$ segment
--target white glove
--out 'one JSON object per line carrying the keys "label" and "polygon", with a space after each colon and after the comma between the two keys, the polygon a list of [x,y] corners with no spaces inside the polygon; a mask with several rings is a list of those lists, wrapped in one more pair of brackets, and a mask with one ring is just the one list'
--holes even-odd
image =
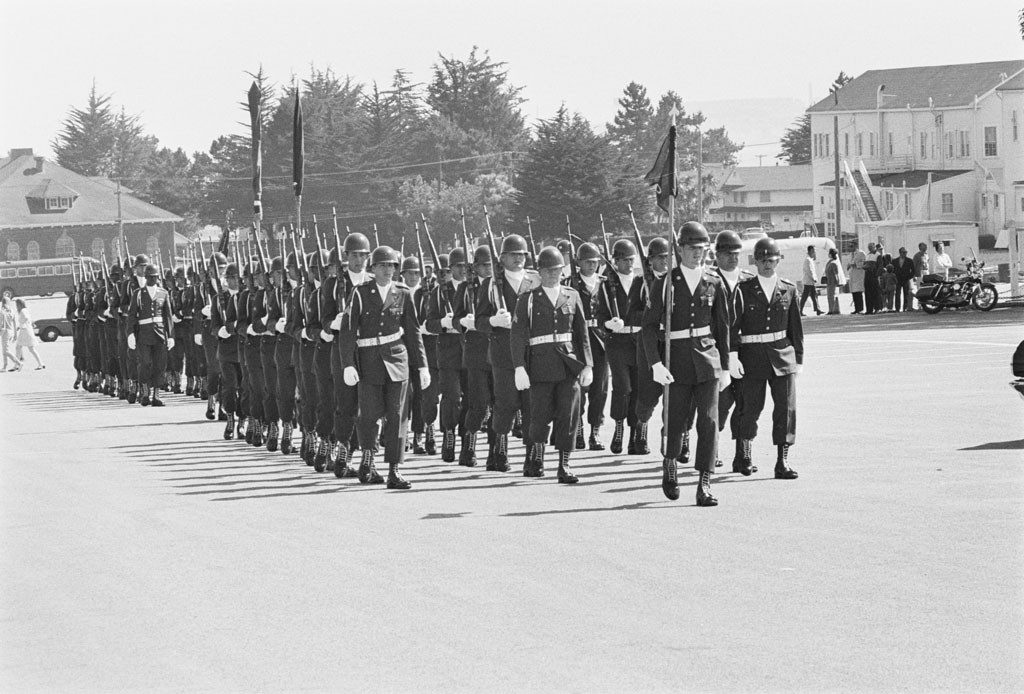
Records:
{"label": "white glove", "polygon": [[202,307],[201,312],[204,317],[209,318],[211,317],[211,304],[207,304]]}
{"label": "white glove", "polygon": [[795,369],[794,374],[798,374],[802,373],[802,364],[797,364]]}
{"label": "white glove", "polygon": [[127,337],[127,345],[129,350],[136,350],[136,336],[133,334],[129,334]]}
{"label": "white glove", "polygon": [[579,376],[580,386],[585,388],[591,385],[593,380],[593,371],[591,367],[588,366],[584,367]]}
{"label": "white glove", "polygon": [[112,313],[110,311],[109,307],[104,311],[104,315],[108,317],[113,317]]}
{"label": "white glove", "polygon": [[655,362],[652,366],[652,377],[654,381],[663,386],[672,384],[674,382],[674,378],[663,362]]}
{"label": "white glove", "polygon": [[449,330],[453,328],[453,315],[449,313],[440,320],[441,327]]}
{"label": "white glove", "polygon": [[623,320],[619,317],[615,317],[605,322],[605,327],[609,330],[616,333],[621,332],[625,328],[625,324]]}
{"label": "white glove", "polygon": [[425,390],[429,388],[431,383],[431,379],[428,367],[421,367],[419,370],[419,374],[420,384],[421,390]]}
{"label": "white glove", "polygon": [[195,334],[193,339],[194,343],[198,346],[203,346],[203,338],[201,334]]}
{"label": "white glove", "polygon": [[431,335],[434,334],[430,332],[425,323],[419,327],[419,333],[422,335]]}
{"label": "white glove", "polygon": [[251,324],[247,328],[246,333],[251,336],[256,336],[257,334]]}
{"label": "white glove", "polygon": [[739,357],[738,352],[730,352],[730,363],[729,372],[731,379],[736,380],[742,379],[744,375],[744,369]]}
{"label": "white glove", "polygon": [[168,338],[167,341],[167,347],[168,351],[173,350],[175,346],[175,339],[173,338]]}
{"label": "white glove", "polygon": [[286,325],[286,318],[282,317],[276,323],[275,327],[277,332],[284,333]]}
{"label": "white glove", "polygon": [[334,341],[334,335],[321,329],[320,333],[320,337],[323,342],[330,343]]}
{"label": "white glove", "polygon": [[321,285],[320,281],[314,278],[313,283],[314,289],[319,289]]}
{"label": "white glove", "polygon": [[359,374],[355,367],[349,366],[344,368],[343,375],[343,379],[346,385],[350,386],[355,386],[359,381]]}
{"label": "white glove", "polygon": [[230,333],[228,332],[227,328],[222,326],[218,331],[218,337],[223,339],[227,339],[230,337]]}
{"label": "white glove", "polygon": [[[176,324],[181,322],[183,320],[177,316],[173,315],[172,316],[172,322]],[[110,316],[109,312],[110,311],[106,312],[106,315]]]}
{"label": "white glove", "polygon": [[512,318],[510,313],[505,309],[500,309],[494,316],[489,317],[489,322],[492,327],[505,328],[507,329],[511,327]]}
{"label": "white glove", "polygon": [[719,379],[719,392],[723,391],[730,385],[731,381],[731,377],[728,371],[723,370],[720,374]]}
{"label": "white glove", "polygon": [[515,384],[517,389],[521,391],[529,389],[531,385],[529,375],[524,367],[516,367],[515,372]]}
{"label": "white glove", "polygon": [[462,317],[459,322],[462,326],[468,330],[475,330],[475,316],[472,314],[468,314]]}
{"label": "white glove", "polygon": [[330,324],[330,328],[334,330],[340,330],[342,321],[344,314],[339,312]]}
{"label": "white glove", "polygon": [[302,330],[302,337],[308,341],[312,341],[315,339],[315,335],[312,334],[309,327],[307,327]]}

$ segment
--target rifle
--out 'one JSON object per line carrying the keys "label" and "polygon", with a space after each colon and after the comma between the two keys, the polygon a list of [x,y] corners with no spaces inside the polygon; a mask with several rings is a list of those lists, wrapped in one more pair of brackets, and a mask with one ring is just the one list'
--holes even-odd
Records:
{"label": "rifle", "polygon": [[469,242],[469,237],[466,224],[464,208],[460,208],[461,223],[464,249],[467,256],[467,261],[469,261],[471,257],[471,252]]}
{"label": "rifle", "polygon": [[497,304],[502,309],[506,309],[502,289],[499,284],[500,269],[500,262],[497,247],[490,223],[489,218],[489,214],[486,205],[483,208],[484,211],[485,225],[489,244],[491,248],[492,256],[496,263],[491,275],[492,282],[490,283],[496,288],[497,300]]}
{"label": "rifle", "polygon": [[421,219],[430,249],[436,272],[440,270],[440,265],[439,256],[435,245],[430,233],[428,223],[425,215],[421,213]]}
{"label": "rifle", "polygon": [[530,244],[530,258],[533,269],[537,269],[537,251],[533,233],[531,221],[529,216],[527,216],[526,220],[528,231],[528,236]]}
{"label": "rifle", "polygon": [[313,234],[315,239],[318,256],[316,265],[318,269],[319,281],[324,282],[323,253],[323,243],[322,243],[318,228],[317,216],[314,214],[312,218],[313,224]]}
{"label": "rifle", "polygon": [[632,204],[627,205],[637,244],[637,249],[645,277],[647,277],[651,272],[648,260],[645,254],[641,235],[637,225],[631,205]]}
{"label": "rifle", "polygon": [[[422,274],[425,274],[425,268],[424,257],[418,221],[414,225],[417,244],[417,255],[420,265]],[[436,284],[438,281],[438,277],[439,267],[435,266],[435,270],[432,276],[432,282]]]}
{"label": "rifle", "polygon": [[566,214],[566,227],[568,239],[570,246],[570,267],[569,286],[578,291],[578,271],[576,263],[576,249],[573,240],[573,235],[571,231],[570,217]]}
{"label": "rifle", "polygon": [[80,280],[76,277],[74,258],[72,257],[70,266],[71,270],[71,274],[73,286],[73,290],[76,290]]}
{"label": "rifle", "polygon": [[[606,260],[610,260],[612,256],[611,250],[609,245],[603,217],[603,213],[599,215],[601,228],[601,232],[605,254]],[[609,262],[609,268],[611,268],[611,264]]]}
{"label": "rifle", "polygon": [[380,247],[380,243],[377,226],[375,222],[373,225],[373,233],[375,248]]}

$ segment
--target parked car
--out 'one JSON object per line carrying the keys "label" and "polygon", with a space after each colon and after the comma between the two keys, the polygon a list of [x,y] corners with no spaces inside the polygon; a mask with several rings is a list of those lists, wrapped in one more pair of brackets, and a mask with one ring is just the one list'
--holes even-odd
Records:
{"label": "parked car", "polygon": [[60,317],[59,318],[39,319],[34,320],[34,324],[35,332],[43,342],[53,342],[59,337],[72,335],[72,325],[66,318]]}

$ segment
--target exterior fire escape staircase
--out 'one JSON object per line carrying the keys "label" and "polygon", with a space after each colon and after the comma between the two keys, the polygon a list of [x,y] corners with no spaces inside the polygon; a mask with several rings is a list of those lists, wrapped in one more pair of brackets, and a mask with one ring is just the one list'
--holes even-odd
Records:
{"label": "exterior fire escape staircase", "polygon": [[864,218],[873,222],[882,221],[882,216],[870,190],[870,178],[862,161],[856,170],[851,171],[848,164],[844,159],[844,167],[847,180],[851,183],[857,194],[860,210]]}

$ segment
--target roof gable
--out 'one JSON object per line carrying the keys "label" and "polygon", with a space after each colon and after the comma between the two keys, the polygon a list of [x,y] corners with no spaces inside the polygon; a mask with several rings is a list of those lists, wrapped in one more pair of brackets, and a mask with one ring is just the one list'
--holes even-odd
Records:
{"label": "roof gable", "polygon": [[[985,95],[1024,70],[1024,60],[870,70],[843,86],[838,93],[838,106],[831,95],[809,107],[808,112],[856,111],[875,110],[880,106],[885,109],[910,108],[939,108],[972,105],[975,97]],[[879,87],[884,87],[881,93],[879,98]]]}

